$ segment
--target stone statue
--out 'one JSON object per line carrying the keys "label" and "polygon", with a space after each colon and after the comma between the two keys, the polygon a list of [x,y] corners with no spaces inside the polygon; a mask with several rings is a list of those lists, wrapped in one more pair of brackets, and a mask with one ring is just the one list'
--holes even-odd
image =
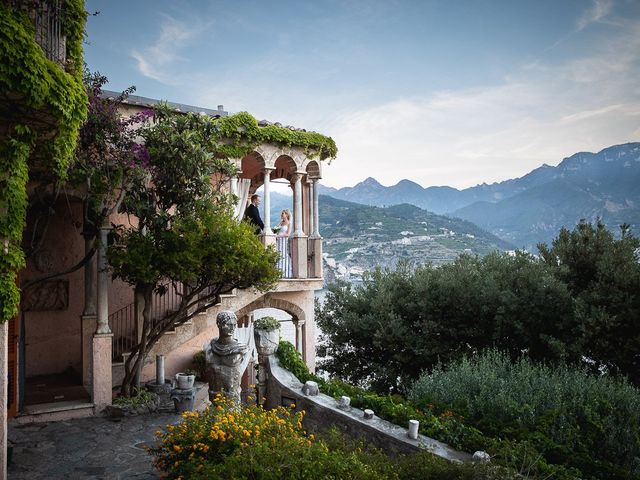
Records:
{"label": "stone statue", "polygon": [[240,382],[243,371],[246,366],[245,357],[249,356],[248,345],[239,343],[233,336],[237,325],[237,317],[232,311],[222,311],[217,316],[216,321],[220,336],[211,340],[205,347],[207,370],[207,377],[209,384],[209,392],[214,395],[221,392],[236,403],[240,404]]}

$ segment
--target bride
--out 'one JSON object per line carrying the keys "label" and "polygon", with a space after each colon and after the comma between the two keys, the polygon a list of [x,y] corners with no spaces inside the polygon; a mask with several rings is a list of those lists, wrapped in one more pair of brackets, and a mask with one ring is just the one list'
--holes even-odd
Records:
{"label": "bride", "polygon": [[284,209],[281,213],[281,219],[280,224],[276,227],[277,233],[277,237],[289,237],[290,233],[290,221],[291,215],[289,209]]}
{"label": "bride", "polygon": [[278,266],[284,278],[290,278],[292,274],[292,268],[288,242],[291,231],[291,221],[290,223],[291,215],[289,209],[286,209],[281,212],[281,222],[275,230],[277,230],[277,237],[276,241],[277,249],[280,255]]}

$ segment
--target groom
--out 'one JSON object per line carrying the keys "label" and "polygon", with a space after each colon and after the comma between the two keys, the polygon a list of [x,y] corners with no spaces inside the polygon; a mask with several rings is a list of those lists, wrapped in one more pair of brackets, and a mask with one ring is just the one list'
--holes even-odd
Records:
{"label": "groom", "polygon": [[246,209],[244,214],[244,218],[248,220],[250,223],[256,227],[255,234],[259,235],[264,228],[264,224],[260,216],[258,207],[260,204],[260,196],[256,194],[251,196],[251,203]]}

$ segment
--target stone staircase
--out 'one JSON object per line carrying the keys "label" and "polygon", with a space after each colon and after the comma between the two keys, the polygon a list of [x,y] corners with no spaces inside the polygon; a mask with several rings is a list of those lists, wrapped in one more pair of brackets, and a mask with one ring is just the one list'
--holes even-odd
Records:
{"label": "stone staircase", "polygon": [[[188,368],[194,353],[201,348],[204,343],[215,335],[216,323],[216,315],[223,310],[238,310],[259,298],[262,294],[248,290],[238,290],[231,294],[221,295],[221,301],[206,311],[197,315],[185,323],[166,333],[154,346],[147,356],[145,367],[151,366],[155,361],[155,356],[161,354],[168,358],[177,357],[178,363],[183,365],[183,368]],[[115,388],[121,384],[125,372],[124,364],[130,354],[124,352],[121,359],[112,362],[112,383]],[[145,369],[143,369],[143,380],[145,380]]]}

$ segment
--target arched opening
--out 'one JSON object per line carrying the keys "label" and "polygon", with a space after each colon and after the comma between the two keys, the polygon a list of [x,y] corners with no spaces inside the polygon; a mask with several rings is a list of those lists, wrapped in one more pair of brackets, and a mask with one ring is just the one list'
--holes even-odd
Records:
{"label": "arched opening", "polygon": [[[247,327],[255,320],[268,316],[276,318],[280,323],[280,333],[282,339],[291,342],[302,355],[303,360],[307,360],[306,343],[306,316],[304,311],[293,303],[280,299],[275,299],[266,295],[237,311],[238,325],[242,327]],[[241,380],[242,397],[244,402],[255,393],[254,387],[257,383],[256,368],[258,358],[252,358]]]}

